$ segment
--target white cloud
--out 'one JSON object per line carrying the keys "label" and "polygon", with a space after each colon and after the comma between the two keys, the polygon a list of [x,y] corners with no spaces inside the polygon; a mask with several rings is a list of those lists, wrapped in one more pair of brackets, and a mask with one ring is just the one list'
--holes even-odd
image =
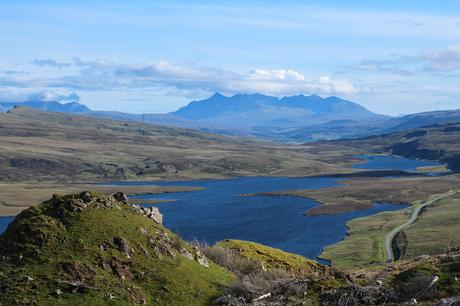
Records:
{"label": "white cloud", "polygon": [[188,97],[195,97],[204,93],[221,92],[229,94],[242,93],[261,93],[282,96],[303,93],[307,94],[344,95],[356,93],[361,90],[348,81],[325,76],[319,77],[308,77],[300,72],[290,69],[264,69],[258,68],[245,73],[234,72],[214,67],[185,63],[175,63],[164,61],[136,65],[120,64],[106,60],[84,61],[76,57],[69,63],[59,63],[50,59],[33,61],[38,67],[49,66],[59,69],[69,67],[76,69],[73,73],[45,78],[28,74],[24,75],[14,75],[0,74],[0,86],[8,86],[22,88],[58,88],[70,90],[98,91],[147,89],[162,88],[168,91],[180,91]]}
{"label": "white cloud", "polygon": [[460,44],[456,44],[446,48],[433,51],[428,51],[413,55],[394,55],[386,59],[366,59],[357,64],[348,66],[347,69],[353,70],[381,72],[406,76],[418,74],[425,72],[434,73],[439,73],[438,76],[443,76],[442,73],[460,72]]}
{"label": "white cloud", "polygon": [[427,71],[442,72],[449,72],[453,71],[460,70],[460,44],[456,44],[447,48],[447,49],[430,52],[426,54],[421,56],[421,59],[424,59],[426,61],[425,70]]}
{"label": "white cloud", "polygon": [[254,79],[277,80],[286,80],[305,81],[305,78],[306,79],[304,75],[296,71],[287,69],[276,69],[270,70],[260,69],[256,69],[252,71],[251,71],[248,76],[249,79]]}
{"label": "white cloud", "polygon": [[4,102],[11,103],[32,101],[43,102],[64,102],[62,103],[71,102],[77,102],[81,99],[75,92],[61,93],[56,91],[41,89],[43,90],[22,90],[20,91],[12,89],[14,90],[0,90],[0,102]]}
{"label": "white cloud", "polygon": [[72,64],[66,63],[61,63],[54,61],[56,60],[48,59],[35,59],[32,63],[39,66],[48,66],[57,68],[61,68],[70,66]]}

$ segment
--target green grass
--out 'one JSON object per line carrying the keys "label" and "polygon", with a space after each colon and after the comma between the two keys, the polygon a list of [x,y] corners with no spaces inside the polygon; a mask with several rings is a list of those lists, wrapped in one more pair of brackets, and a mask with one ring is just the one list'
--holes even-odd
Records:
{"label": "green grass", "polygon": [[439,201],[431,206],[424,212],[416,223],[404,230],[408,241],[408,245],[405,256],[406,259],[414,258],[420,255],[424,255],[439,254],[447,252],[449,247],[460,247],[460,224],[459,220],[460,212],[460,196],[456,196]]}
{"label": "green grass", "polygon": [[[81,212],[74,213],[64,209],[64,215],[60,217],[59,212],[72,197],[56,198],[36,208],[32,208],[20,214],[4,235],[0,239],[0,253],[9,257],[7,263],[0,266],[0,283],[2,287],[0,298],[0,305],[10,305],[16,302],[29,303],[34,300],[41,305],[128,305],[135,301],[135,292],[142,292],[149,305],[207,305],[221,292],[222,288],[234,280],[234,276],[223,268],[211,263],[209,267],[202,266],[195,260],[190,260],[179,254],[179,250],[185,249],[193,255],[197,251],[168,230],[123,204],[113,208],[99,208],[91,204]],[[103,263],[114,261],[128,267],[129,271],[124,280],[110,269],[103,269]],[[113,245],[113,237],[121,237],[133,251],[130,258]],[[83,279],[90,289],[73,293],[66,281]],[[165,250],[158,252],[148,240],[152,240]],[[104,251],[99,246],[103,243],[112,244],[110,248]],[[57,288],[65,292],[59,296],[54,293]],[[109,300],[108,294],[116,296],[116,300]],[[80,272],[75,272],[76,267],[80,267]],[[27,282],[28,276],[34,280]],[[68,272],[65,266],[72,267]],[[169,251],[175,255],[170,257]]]}
{"label": "green grass", "polygon": [[215,245],[229,249],[244,259],[252,260],[262,262],[264,266],[267,270],[283,270],[292,273],[296,275],[309,274],[319,270],[321,267],[317,262],[306,258],[302,256],[282,251],[278,249],[247,241],[237,240],[226,240],[218,243]]}
{"label": "green grass", "polygon": [[332,266],[337,268],[349,270],[362,267],[371,264],[384,263],[386,259],[385,256],[384,243],[385,235],[392,229],[407,220],[406,210],[401,211],[385,212],[371,216],[352,220],[347,223],[348,230],[346,238],[338,243],[325,248],[319,257],[332,261]]}
{"label": "green grass", "polygon": [[[408,209],[400,211],[386,212],[371,216],[352,220],[347,223],[348,230],[346,238],[339,243],[326,247],[320,256],[325,259],[331,260],[334,267],[350,270],[372,264],[385,263],[384,239],[387,233],[394,228],[408,220]],[[428,207],[415,223],[404,230],[407,246],[404,252],[404,259],[412,259],[421,255],[433,255],[446,253],[451,248],[460,247],[460,224],[457,219],[460,214],[460,196],[456,195],[440,201]]]}

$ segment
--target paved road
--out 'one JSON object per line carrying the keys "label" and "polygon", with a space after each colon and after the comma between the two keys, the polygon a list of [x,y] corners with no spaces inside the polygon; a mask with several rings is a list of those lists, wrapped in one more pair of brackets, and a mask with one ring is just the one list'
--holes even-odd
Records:
{"label": "paved road", "polygon": [[423,208],[428,206],[439,200],[452,196],[459,191],[449,191],[449,192],[442,194],[423,203],[413,208],[410,216],[408,220],[403,224],[395,228],[388,233],[385,238],[385,250],[387,261],[390,262],[394,261],[394,257],[392,247],[392,242],[397,233],[416,221],[420,213]]}

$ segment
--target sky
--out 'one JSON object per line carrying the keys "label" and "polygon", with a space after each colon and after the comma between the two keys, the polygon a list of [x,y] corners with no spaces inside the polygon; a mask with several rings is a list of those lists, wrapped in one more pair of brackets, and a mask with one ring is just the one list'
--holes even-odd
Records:
{"label": "sky", "polygon": [[442,109],[460,109],[460,1],[455,0],[319,1],[159,1],[46,1],[18,1],[0,0],[0,101],[17,102],[32,100],[68,102],[78,101],[96,110],[113,110],[134,113],[161,113],[173,111],[193,100],[207,98],[215,92],[231,95],[238,93],[260,93],[277,96],[302,94],[333,95],[357,102],[377,113],[396,115]]}

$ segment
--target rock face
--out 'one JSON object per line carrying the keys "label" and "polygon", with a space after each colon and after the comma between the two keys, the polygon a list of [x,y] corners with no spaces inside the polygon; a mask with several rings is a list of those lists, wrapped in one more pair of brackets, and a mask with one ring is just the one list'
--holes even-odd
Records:
{"label": "rock face", "polygon": [[163,215],[162,215],[157,207],[152,207],[148,208],[138,205],[132,205],[132,206],[137,212],[146,216],[151,219],[156,223],[158,224],[162,224],[163,222]]}
{"label": "rock face", "polygon": [[435,305],[438,306],[460,306],[460,296],[456,296],[458,297],[446,298],[441,300]]}
{"label": "rock face", "polygon": [[151,207],[147,212],[147,216],[155,222],[159,224],[162,224],[163,222],[163,216],[159,211],[159,209],[155,207]]}
{"label": "rock face", "polygon": [[123,204],[128,204],[128,197],[122,192],[118,192],[113,195],[114,198],[119,201],[125,203]]}
{"label": "rock face", "polygon": [[125,240],[119,237],[115,237],[113,240],[115,245],[116,245],[119,250],[120,251],[124,253],[128,258],[130,257],[132,253],[132,249],[130,248]]}

